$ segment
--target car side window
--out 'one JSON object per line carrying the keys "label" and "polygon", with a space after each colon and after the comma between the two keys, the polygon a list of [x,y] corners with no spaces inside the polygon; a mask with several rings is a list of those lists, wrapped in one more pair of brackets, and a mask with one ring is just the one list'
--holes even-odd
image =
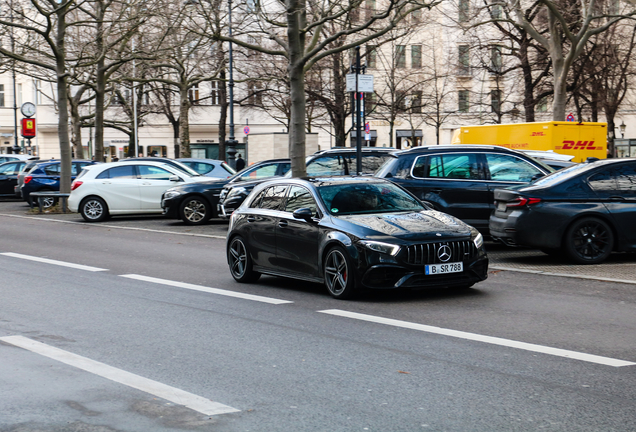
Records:
{"label": "car side window", "polygon": [[169,180],[171,176],[176,175],[162,168],[146,165],[138,165],[139,174],[141,179],[152,180]]}
{"label": "car side window", "polygon": [[60,174],[61,164],[57,163],[59,164],[54,164],[46,166],[44,169],[45,174],[48,175],[58,175]]}
{"label": "car side window", "polygon": [[498,154],[486,154],[486,158],[491,180],[499,181],[522,182],[531,182],[534,176],[543,174],[543,172],[525,160],[510,155]]}
{"label": "car side window", "polygon": [[13,163],[14,164],[8,164],[2,167],[0,167],[0,174],[6,175],[10,175],[17,174],[17,164]]}
{"label": "car side window", "polygon": [[317,214],[317,205],[315,200],[309,190],[305,188],[300,186],[292,185],[289,190],[285,207],[285,211],[292,213],[297,210],[301,208],[309,208],[314,216],[318,215]]}
{"label": "car side window", "polygon": [[291,164],[289,163],[280,163],[278,167],[278,171],[281,176],[285,175],[290,169],[291,168]]}
{"label": "car side window", "polygon": [[134,168],[131,164],[127,166],[120,166],[108,169],[99,174],[96,178],[99,179],[104,179],[109,178],[113,179],[117,178],[122,179],[133,179],[137,178]]}
{"label": "car side window", "polygon": [[272,186],[265,190],[260,202],[258,208],[274,210],[278,210],[284,200],[286,189],[287,191],[287,186]]}
{"label": "car side window", "polygon": [[355,159],[352,159],[349,155],[345,156],[341,155],[328,155],[326,156],[320,157],[313,160],[307,165],[307,176],[313,177],[339,175],[345,175],[350,171],[347,165],[355,167]]}
{"label": "car side window", "polygon": [[262,198],[264,195],[266,191],[267,190],[262,190],[264,191],[259,192],[251,201],[248,207],[251,208],[259,208]]}
{"label": "car side window", "polygon": [[269,177],[276,176],[277,164],[270,164],[272,165],[267,165],[259,167],[253,170],[249,171],[242,175],[240,179],[246,181],[254,180]]}
{"label": "car side window", "polygon": [[206,174],[214,169],[216,167],[212,164],[199,162],[181,161],[180,162],[196,171],[197,173],[202,174]]}
{"label": "car side window", "polygon": [[617,186],[619,191],[623,194],[629,195],[633,197],[636,195],[636,164],[623,164],[625,165],[618,166],[612,169],[612,174],[616,179]]}
{"label": "car side window", "polygon": [[460,179],[472,179],[477,180],[482,179],[476,154],[472,154],[452,153],[453,154],[435,155],[429,157],[428,177],[435,178]]}

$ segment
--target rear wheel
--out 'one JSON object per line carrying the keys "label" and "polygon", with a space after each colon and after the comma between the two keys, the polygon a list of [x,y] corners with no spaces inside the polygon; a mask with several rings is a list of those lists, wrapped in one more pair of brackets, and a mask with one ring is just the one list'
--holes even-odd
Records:
{"label": "rear wheel", "polygon": [[180,215],[182,220],[189,225],[200,225],[205,223],[211,218],[211,206],[205,199],[198,197],[191,197],[184,200],[180,208]]}
{"label": "rear wheel", "polygon": [[260,278],[260,273],[254,271],[252,267],[252,261],[246,244],[243,238],[238,235],[231,240],[227,250],[228,263],[232,275],[235,280],[242,283],[253,282]]}
{"label": "rear wheel", "polygon": [[89,197],[82,201],[79,209],[82,216],[87,222],[100,222],[107,219],[109,215],[106,203],[102,199],[98,197]]}
{"label": "rear wheel", "polygon": [[353,297],[355,293],[355,284],[353,271],[353,266],[347,252],[339,246],[335,246],[327,253],[324,266],[324,282],[330,294],[337,299],[349,299]]}
{"label": "rear wheel", "polygon": [[584,264],[597,264],[607,259],[612,252],[614,241],[612,230],[608,224],[600,219],[592,217],[586,217],[574,222],[568,229],[565,235],[564,242],[564,248],[566,253],[570,259],[577,263]]}

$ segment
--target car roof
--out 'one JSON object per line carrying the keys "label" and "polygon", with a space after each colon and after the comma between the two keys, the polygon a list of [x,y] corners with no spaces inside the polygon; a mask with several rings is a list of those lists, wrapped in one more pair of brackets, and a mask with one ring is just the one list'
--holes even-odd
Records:
{"label": "car roof", "polygon": [[296,178],[284,178],[280,177],[263,182],[263,185],[288,184],[296,183],[305,184],[309,183],[318,186],[340,185],[344,184],[373,183],[391,183],[388,180],[376,177],[358,176],[346,176],[341,176],[312,177]]}
{"label": "car roof", "polygon": [[222,160],[218,160],[203,158],[178,158],[177,161],[199,162],[204,163],[224,163],[226,162]]}
{"label": "car roof", "polygon": [[[329,154],[332,153],[346,153],[357,152],[357,147],[334,147],[330,149],[320,150],[308,156]],[[396,149],[391,147],[362,147],[361,150],[363,152],[367,152],[390,153],[396,151]]]}
{"label": "car roof", "polygon": [[522,155],[526,156],[522,152],[504,147],[493,145],[471,144],[448,144],[446,145],[428,145],[413,147],[406,150],[397,151],[396,155],[404,154],[425,153],[435,152],[440,150],[447,151],[466,151],[468,150],[473,151],[477,150],[486,151],[484,150]]}

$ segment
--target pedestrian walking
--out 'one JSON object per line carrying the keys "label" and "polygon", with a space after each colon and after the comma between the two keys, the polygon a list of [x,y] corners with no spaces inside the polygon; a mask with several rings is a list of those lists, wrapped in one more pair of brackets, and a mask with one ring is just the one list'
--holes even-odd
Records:
{"label": "pedestrian walking", "polygon": [[239,171],[240,171],[245,168],[245,160],[243,159],[242,158],[241,154],[238,154],[238,157],[236,161],[236,170]]}

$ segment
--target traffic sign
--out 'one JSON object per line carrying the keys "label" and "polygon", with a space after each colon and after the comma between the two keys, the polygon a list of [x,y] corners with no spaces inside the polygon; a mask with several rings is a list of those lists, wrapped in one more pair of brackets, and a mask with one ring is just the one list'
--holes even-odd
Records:
{"label": "traffic sign", "polygon": [[365,125],[365,133],[368,134],[370,133],[370,126],[369,122],[366,122]]}
{"label": "traffic sign", "polygon": [[249,126],[245,126],[243,129],[245,135],[248,135],[250,131],[250,130]]}
{"label": "traffic sign", "polygon": [[574,117],[573,113],[569,113],[566,118],[567,121],[569,122],[573,122],[575,121],[575,117]]}
{"label": "traffic sign", "polygon": [[374,75],[358,74],[346,74],[346,92],[356,92],[356,75],[358,78],[358,92],[363,93],[363,92],[370,93],[374,92]]}

